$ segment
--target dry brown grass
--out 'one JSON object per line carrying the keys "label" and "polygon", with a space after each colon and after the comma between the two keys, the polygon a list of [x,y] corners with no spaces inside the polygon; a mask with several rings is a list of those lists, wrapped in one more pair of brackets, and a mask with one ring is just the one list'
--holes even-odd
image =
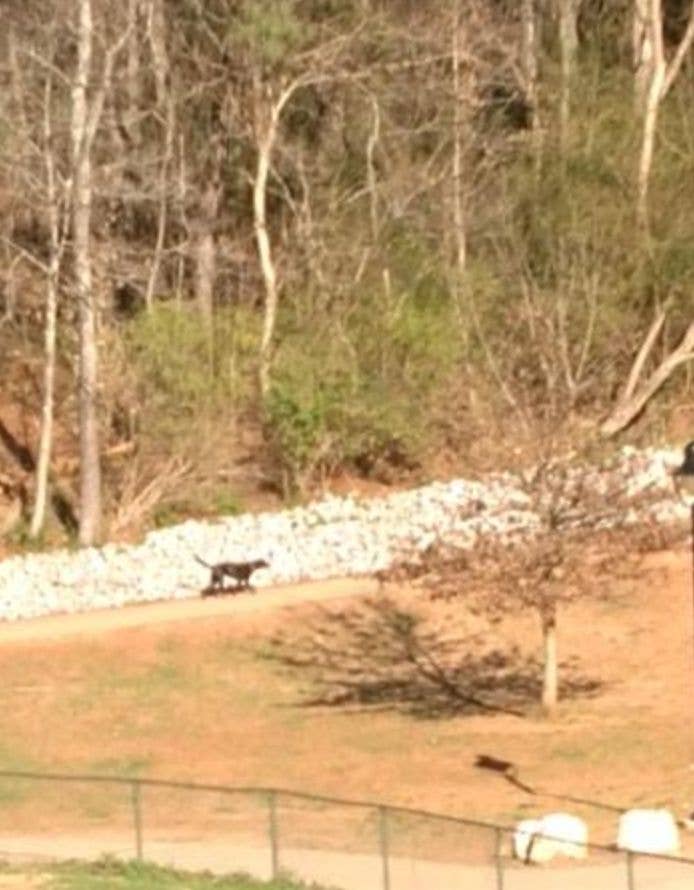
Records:
{"label": "dry brown grass", "polygon": [[[259,594],[256,613],[231,613],[177,623],[177,604],[171,604],[169,624],[92,633],[69,639],[4,642],[0,651],[0,767],[103,772],[247,785],[279,786],[340,796],[379,800],[470,817],[505,822],[548,809],[571,808],[588,818],[597,842],[614,839],[615,814],[547,796],[535,796],[473,765],[482,752],[514,762],[523,781],[543,791],[621,805],[669,805],[682,815],[694,804],[694,764],[692,622],[688,555],[684,551],[649,557],[636,577],[620,581],[609,602],[568,604],[560,625],[560,654],[602,684],[596,695],[565,702],[551,722],[527,708],[525,716],[454,711],[440,715],[413,714],[386,700],[378,706],[305,706],[313,684],[304,672],[265,657],[277,628],[301,633],[327,607],[309,603],[267,611]],[[0,788],[0,823],[13,828],[72,827],[85,817],[100,825],[128,819],[127,803],[98,789],[74,794],[11,783]],[[390,588],[400,607],[450,631],[462,620],[454,603],[432,603],[419,592]],[[157,819],[209,825],[212,818],[205,802],[174,797],[157,808]],[[540,631],[530,615],[503,624],[499,631],[505,642],[528,654],[536,650]],[[327,608],[345,610],[354,604],[348,597]]]}

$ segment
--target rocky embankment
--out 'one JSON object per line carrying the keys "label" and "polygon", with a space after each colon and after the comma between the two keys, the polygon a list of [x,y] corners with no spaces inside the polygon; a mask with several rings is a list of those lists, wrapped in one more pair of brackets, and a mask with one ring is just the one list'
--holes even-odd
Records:
{"label": "rocky embankment", "polygon": [[[512,474],[504,474],[473,481],[461,479],[436,483],[374,499],[333,497],[277,513],[246,514],[210,522],[190,521],[148,534],[141,545],[112,545],[78,551],[62,551],[13,557],[0,563],[0,620],[14,620],[48,614],[86,611],[138,602],[196,597],[208,582],[209,572],[194,559],[196,553],[206,561],[266,559],[271,566],[254,574],[255,586],[373,573],[426,548],[437,539],[470,547],[479,535],[501,535],[533,525],[537,521],[527,497]],[[650,486],[657,494],[648,510],[658,521],[670,522],[686,515],[686,508],[674,495],[670,475],[680,458],[676,451],[622,451],[607,468],[595,471],[596,484],[611,474],[619,474],[634,492]]]}

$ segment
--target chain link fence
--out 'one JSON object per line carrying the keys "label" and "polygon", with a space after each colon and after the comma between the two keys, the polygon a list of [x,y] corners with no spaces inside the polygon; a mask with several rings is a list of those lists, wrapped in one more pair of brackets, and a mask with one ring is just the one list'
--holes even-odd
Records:
{"label": "chain link fence", "polygon": [[0,770],[0,857],[9,862],[72,859],[92,860],[106,854],[123,859],[137,859],[182,869],[223,873],[244,872],[265,880],[286,873],[304,880],[343,890],[552,890],[558,887],[598,890],[681,890],[694,886],[694,859],[630,853],[591,843],[585,860],[576,863],[560,860],[542,867],[527,866],[512,857],[513,828],[410,809],[267,788],[247,788],[89,775],[60,775]]}

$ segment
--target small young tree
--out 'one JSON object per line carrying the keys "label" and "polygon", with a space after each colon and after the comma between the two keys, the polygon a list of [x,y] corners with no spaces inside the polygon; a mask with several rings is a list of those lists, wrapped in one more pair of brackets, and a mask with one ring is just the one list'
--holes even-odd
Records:
{"label": "small young tree", "polygon": [[473,609],[496,621],[509,612],[531,610],[539,619],[542,637],[542,706],[546,713],[553,714],[559,699],[558,619],[562,606],[581,598],[608,596],[618,566],[630,566],[630,558],[644,545],[640,539],[645,528],[652,535],[652,529],[634,523],[636,507],[647,505],[647,491],[632,497],[620,472],[601,473],[564,459],[543,461],[532,472],[519,476],[519,484],[527,498],[527,509],[537,518],[533,524],[504,538],[485,537],[470,551],[447,549],[427,561],[434,568],[427,580],[436,594],[458,596],[463,590]]}

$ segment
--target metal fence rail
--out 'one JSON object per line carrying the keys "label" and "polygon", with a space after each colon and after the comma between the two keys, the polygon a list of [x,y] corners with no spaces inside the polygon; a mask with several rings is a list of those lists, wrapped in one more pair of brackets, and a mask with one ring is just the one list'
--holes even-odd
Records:
{"label": "metal fence rail", "polygon": [[[276,878],[285,871],[347,890],[428,890],[434,886],[449,890],[549,890],[571,873],[584,876],[581,885],[596,890],[678,890],[694,886],[694,861],[683,857],[636,854],[600,844],[588,844],[588,858],[580,864],[529,868],[511,858],[513,827],[417,809],[267,787],[249,787],[87,774],[63,774],[0,770],[0,856],[32,858],[93,858],[103,851],[122,857],[219,872],[248,871],[260,877]],[[34,820],[37,811],[45,813],[46,827],[33,834],[21,825],[24,807]],[[56,836],[55,824],[70,825],[70,832]],[[189,836],[194,823],[196,836]]]}

